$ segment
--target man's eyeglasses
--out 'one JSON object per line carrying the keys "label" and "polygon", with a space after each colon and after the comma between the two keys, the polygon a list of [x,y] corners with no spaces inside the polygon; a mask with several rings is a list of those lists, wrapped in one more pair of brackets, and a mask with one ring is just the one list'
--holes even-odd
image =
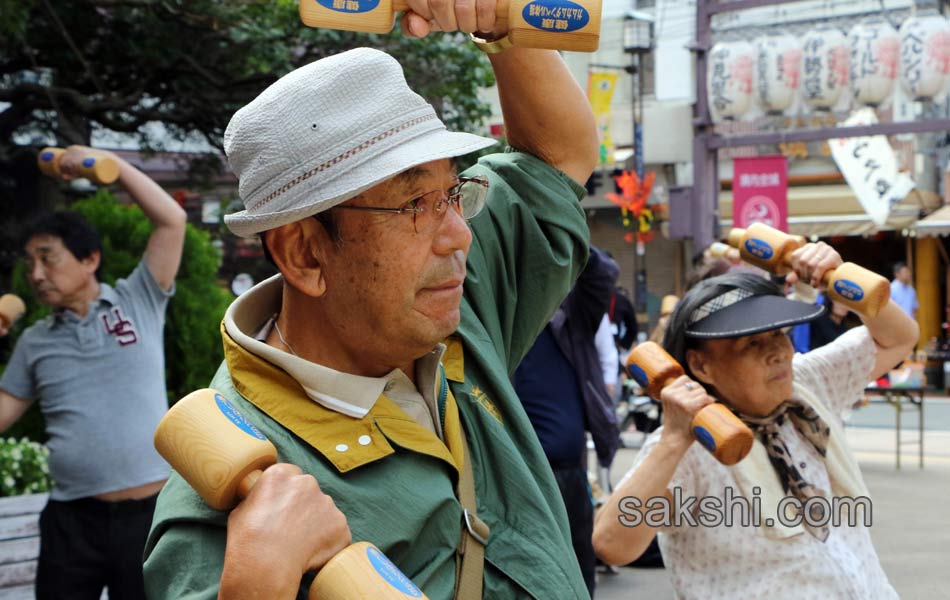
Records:
{"label": "man's eyeglasses", "polygon": [[467,221],[476,216],[484,206],[489,187],[489,180],[483,176],[474,177],[459,177],[456,184],[446,192],[439,190],[428,192],[410,200],[398,208],[385,208],[347,205],[336,206],[337,209],[358,210],[370,212],[397,214],[411,214],[415,233],[426,233],[439,224],[449,205]]}

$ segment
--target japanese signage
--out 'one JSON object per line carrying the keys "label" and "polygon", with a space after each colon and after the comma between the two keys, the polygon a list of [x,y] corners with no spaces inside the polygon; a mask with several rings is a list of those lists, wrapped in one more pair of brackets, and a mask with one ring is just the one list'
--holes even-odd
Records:
{"label": "japanese signage", "polygon": [[799,89],[802,52],[795,37],[787,34],[764,35],[757,39],[755,45],[757,53],[756,70],[757,74],[756,82],[758,101],[767,112],[782,112],[791,106]]}
{"label": "japanese signage", "polygon": [[734,159],[733,192],[733,222],[735,227],[745,228],[754,223],[762,223],[783,231],[788,231],[787,218],[788,211],[787,196],[787,159],[783,156],[759,156]]}
{"label": "japanese signage", "polygon": [[317,3],[324,7],[337,12],[354,13],[365,13],[376,9],[379,5],[379,0],[317,0]]}
{"label": "japanese signage", "polygon": [[524,22],[538,29],[546,31],[560,31],[567,32],[579,30],[586,26],[590,20],[590,14],[584,6],[567,0],[532,0],[522,9],[522,17]]}
{"label": "japanese signage", "polygon": [[859,103],[875,106],[881,103],[890,96],[897,73],[900,44],[900,37],[891,25],[884,21],[863,22],[854,26],[849,33],[849,40],[851,49],[850,60],[850,78],[855,100]]}
{"label": "japanese signage", "polygon": [[755,60],[755,51],[752,45],[743,41],[721,42],[715,44],[709,54],[709,65],[707,86],[711,108],[718,117],[729,118],[738,117],[745,113],[749,107],[753,91],[753,67]]}
{"label": "japanese signage", "polygon": [[911,99],[930,98],[940,93],[945,84],[947,76],[950,72],[950,24],[942,17],[938,15],[910,17],[900,27],[901,45],[900,53],[901,81]]}
{"label": "japanese signage", "polygon": [[600,141],[599,158],[599,165],[613,164],[614,145],[610,134],[611,103],[618,77],[618,73],[590,72],[588,76],[588,96],[597,124]]}
{"label": "japanese signage", "polygon": [[804,39],[803,46],[802,68],[803,72],[802,83],[802,95],[805,103],[814,108],[829,109],[835,105],[848,82],[850,49],[847,39],[839,30],[826,26],[817,28],[809,32]]}
{"label": "japanese signage", "polygon": [[[854,192],[865,211],[876,225],[880,227],[884,225],[890,213],[891,207],[902,200],[914,187],[914,181],[905,173],[899,172],[896,156],[886,136],[879,136],[840,138],[830,140],[832,155],[839,169]],[[877,124],[878,120],[872,108],[863,108],[856,111],[845,121],[839,125],[845,127]]]}

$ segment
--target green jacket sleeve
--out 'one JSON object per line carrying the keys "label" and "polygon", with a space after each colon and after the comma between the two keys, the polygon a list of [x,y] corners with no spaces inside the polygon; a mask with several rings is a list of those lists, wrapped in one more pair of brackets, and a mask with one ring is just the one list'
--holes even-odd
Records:
{"label": "green jacket sleeve", "polygon": [[468,259],[465,298],[495,345],[499,355],[506,359],[510,376],[572,286],[588,258],[589,234],[585,216],[579,201],[584,195],[584,189],[562,172],[527,153],[514,151],[484,157],[465,174],[487,175],[491,185],[485,210],[471,221],[473,239]]}
{"label": "green jacket sleeve", "polygon": [[147,597],[151,600],[213,600],[217,598],[226,544],[226,513],[212,511],[177,474],[173,474],[161,493],[145,551],[144,574]]}

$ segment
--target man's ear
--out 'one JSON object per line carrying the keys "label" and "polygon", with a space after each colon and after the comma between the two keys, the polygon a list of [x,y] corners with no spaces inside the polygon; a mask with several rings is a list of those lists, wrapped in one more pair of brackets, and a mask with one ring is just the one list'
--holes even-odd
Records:
{"label": "man's ear", "polygon": [[94,276],[101,263],[101,253],[97,250],[92,250],[88,256],[79,261],[90,275]]}
{"label": "man's ear", "polygon": [[333,241],[323,225],[314,218],[306,218],[265,232],[264,241],[275,263],[287,283],[308,296],[315,297],[323,296],[327,290],[326,266],[335,246]]}
{"label": "man's ear", "polygon": [[702,353],[694,349],[689,349],[686,353],[686,360],[690,370],[695,378],[702,383],[708,385],[712,385],[713,381],[708,363],[705,359]]}

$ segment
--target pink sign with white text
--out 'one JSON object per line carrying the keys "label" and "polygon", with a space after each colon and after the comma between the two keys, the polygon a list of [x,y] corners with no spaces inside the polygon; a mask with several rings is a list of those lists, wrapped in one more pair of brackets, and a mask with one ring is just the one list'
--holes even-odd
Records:
{"label": "pink sign with white text", "polygon": [[762,156],[758,157],[738,157],[734,159],[733,196],[733,227],[746,228],[753,223],[762,223],[784,232],[788,231],[787,217],[788,213],[787,188],[787,158],[783,156]]}

